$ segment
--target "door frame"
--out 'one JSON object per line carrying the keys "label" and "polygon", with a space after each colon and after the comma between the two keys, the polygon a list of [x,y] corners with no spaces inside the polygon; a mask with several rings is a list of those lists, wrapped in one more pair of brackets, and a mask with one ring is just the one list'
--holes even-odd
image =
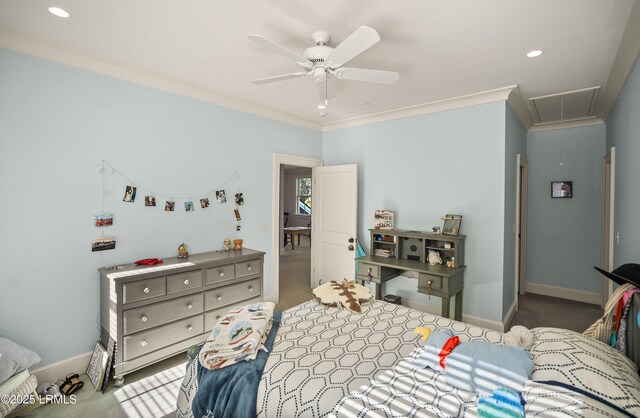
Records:
{"label": "door frame", "polygon": [[[279,263],[280,251],[280,225],[282,213],[281,200],[281,165],[290,165],[311,168],[323,165],[323,161],[304,157],[295,156],[273,153],[273,172],[272,195],[272,217],[271,222],[272,226],[271,243],[271,278],[272,292],[270,296],[266,296],[264,300],[269,300],[277,304],[279,301],[279,275],[280,267]],[[311,266],[312,272],[314,267],[312,259]],[[312,209],[311,219],[313,223],[313,211]]]}
{"label": "door frame", "polygon": [[[615,189],[615,147],[610,147],[603,158],[603,166],[604,170],[603,177],[603,242],[602,269],[609,271],[613,270],[614,240]],[[601,307],[604,308],[613,289],[613,282],[602,274],[602,290]]]}
{"label": "door frame", "polygon": [[515,241],[515,280],[514,293],[516,312],[518,309],[518,294],[523,295],[526,290],[526,237],[528,190],[528,161],[520,154],[518,154],[516,168],[516,200]]}

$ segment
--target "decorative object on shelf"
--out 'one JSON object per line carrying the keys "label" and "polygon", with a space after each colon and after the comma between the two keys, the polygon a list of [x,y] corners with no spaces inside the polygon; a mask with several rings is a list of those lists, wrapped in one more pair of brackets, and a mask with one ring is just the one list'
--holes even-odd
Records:
{"label": "decorative object on shelf", "polygon": [[459,236],[462,219],[462,215],[457,215],[447,214],[441,218],[445,221],[443,226],[442,233],[443,235]]}
{"label": "decorative object on shelf", "polygon": [[386,210],[374,210],[374,229],[386,229],[390,230],[394,229],[394,220],[395,216],[394,212]]}
{"label": "decorative object on shelf", "polygon": [[208,208],[210,205],[209,199],[207,198],[203,198],[201,199],[200,200],[201,208]]}
{"label": "decorative object on shelf", "polygon": [[446,261],[446,264],[447,268],[455,268],[455,257],[452,257]]}
{"label": "decorative object on shelf", "polygon": [[156,205],[156,200],[154,196],[148,195],[146,195],[144,200],[145,202],[145,206],[151,207],[155,207]]}
{"label": "decorative object on shelf", "polygon": [[100,215],[95,215],[93,216],[94,224],[95,227],[101,227],[112,226],[113,224],[113,214],[98,214]]}
{"label": "decorative object on shelf", "polygon": [[165,209],[164,210],[168,212],[173,212],[175,208],[175,201],[166,201],[165,205]]}
{"label": "decorative object on shelf", "polygon": [[124,202],[134,203],[136,195],[136,192],[137,188],[133,186],[126,186],[125,193],[123,199]]}
{"label": "decorative object on shelf", "polygon": [[163,260],[162,259],[154,258],[149,258],[147,259],[143,259],[135,261],[134,264],[139,265],[151,266],[159,264],[163,264]]}
{"label": "decorative object on shelf", "polygon": [[177,258],[180,259],[184,259],[188,258],[189,255],[187,246],[185,246],[187,245],[183,243],[179,245],[178,250],[178,254]]}
{"label": "decorative object on shelf", "polygon": [[573,188],[572,181],[551,181],[551,198],[573,198]]}
{"label": "decorative object on shelf", "polygon": [[244,204],[244,202],[243,193],[236,193],[235,196],[235,204],[239,206]]}
{"label": "decorative object on shelf", "polygon": [[441,227],[437,226],[433,226],[435,227],[432,227],[432,233],[435,234],[440,234],[441,232]]}
{"label": "decorative object on shelf", "polygon": [[443,262],[439,252],[434,250],[428,250],[428,263],[431,265],[442,264]]}
{"label": "decorative object on shelf", "polygon": [[116,247],[116,237],[99,237],[101,238],[96,238],[92,240],[92,252],[94,252],[115,249]]}
{"label": "decorative object on shelf", "polygon": [[218,190],[215,192],[217,204],[218,203],[225,203],[226,201],[226,195],[224,190]]}
{"label": "decorative object on shelf", "polygon": [[102,385],[107,368],[107,364],[109,360],[109,354],[101,343],[97,342],[96,344],[86,371],[86,373],[94,386],[96,391],[100,391],[102,389]]}
{"label": "decorative object on shelf", "polygon": [[444,242],[444,249],[451,249],[453,248],[453,244],[450,242]]}
{"label": "decorative object on shelf", "polygon": [[194,206],[192,201],[184,201],[185,211],[189,212],[191,211],[195,211]]}
{"label": "decorative object on shelf", "polygon": [[231,241],[229,238],[225,238],[224,241],[224,251],[230,251],[230,247]]}
{"label": "decorative object on shelf", "polygon": [[234,245],[233,249],[236,250],[242,250],[243,240],[241,239],[237,239],[233,240]]}

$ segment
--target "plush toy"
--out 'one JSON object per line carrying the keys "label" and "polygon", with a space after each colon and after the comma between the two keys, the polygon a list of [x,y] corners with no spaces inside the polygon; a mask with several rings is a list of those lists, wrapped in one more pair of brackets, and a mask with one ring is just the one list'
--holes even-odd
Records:
{"label": "plush toy", "polygon": [[491,396],[481,397],[478,402],[478,416],[481,418],[512,418],[525,418],[525,412],[522,404],[520,394],[511,390],[503,388],[499,388],[494,390]]}
{"label": "plush toy", "polygon": [[523,326],[516,325],[512,327],[510,331],[505,334],[504,343],[505,345],[513,347],[522,347],[529,351],[533,344],[534,336],[530,330]]}
{"label": "plush toy", "polygon": [[372,300],[372,295],[370,289],[351,281],[344,280],[343,282],[339,283],[335,281],[331,281],[313,289],[313,294],[320,303],[330,307],[336,307],[341,305],[355,312],[361,313],[361,303]]}

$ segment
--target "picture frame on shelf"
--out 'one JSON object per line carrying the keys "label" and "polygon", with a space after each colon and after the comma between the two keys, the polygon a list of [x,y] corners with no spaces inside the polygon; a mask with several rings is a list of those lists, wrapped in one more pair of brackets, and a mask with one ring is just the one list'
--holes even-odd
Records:
{"label": "picture frame on shelf", "polygon": [[551,198],[573,198],[573,181],[551,181]]}
{"label": "picture frame on shelf", "polygon": [[462,219],[462,215],[454,215],[448,214],[444,216],[444,224],[442,230],[442,235],[458,236],[460,234],[460,230]]}

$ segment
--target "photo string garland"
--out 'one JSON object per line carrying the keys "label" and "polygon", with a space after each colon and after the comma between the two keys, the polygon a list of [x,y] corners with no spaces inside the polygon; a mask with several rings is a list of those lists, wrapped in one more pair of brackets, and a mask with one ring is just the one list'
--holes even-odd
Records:
{"label": "photo string garland", "polygon": [[134,203],[138,190],[146,192],[144,196],[144,204],[148,207],[156,207],[156,197],[166,198],[164,206],[164,212],[175,212],[177,200],[183,201],[186,213],[195,211],[196,206],[193,201],[196,200],[202,210],[209,208],[211,204],[210,198],[219,204],[225,204],[227,200],[225,186],[235,180],[235,192],[234,199],[235,207],[233,211],[237,223],[235,231],[241,231],[241,219],[239,207],[244,204],[243,193],[239,192],[239,172],[235,171],[232,176],[218,186],[204,193],[188,196],[176,196],[155,192],[139,183],[132,180],[105,160],[101,160],[102,188],[102,213],[93,217],[95,227],[101,227],[100,237],[92,239],[92,252],[115,249],[116,243],[116,238],[112,236],[104,237],[104,227],[113,226],[113,214],[106,213],[105,206],[106,194],[107,194],[105,182],[106,174],[105,165],[111,170],[111,174],[117,174],[127,182],[122,201],[128,203]]}

